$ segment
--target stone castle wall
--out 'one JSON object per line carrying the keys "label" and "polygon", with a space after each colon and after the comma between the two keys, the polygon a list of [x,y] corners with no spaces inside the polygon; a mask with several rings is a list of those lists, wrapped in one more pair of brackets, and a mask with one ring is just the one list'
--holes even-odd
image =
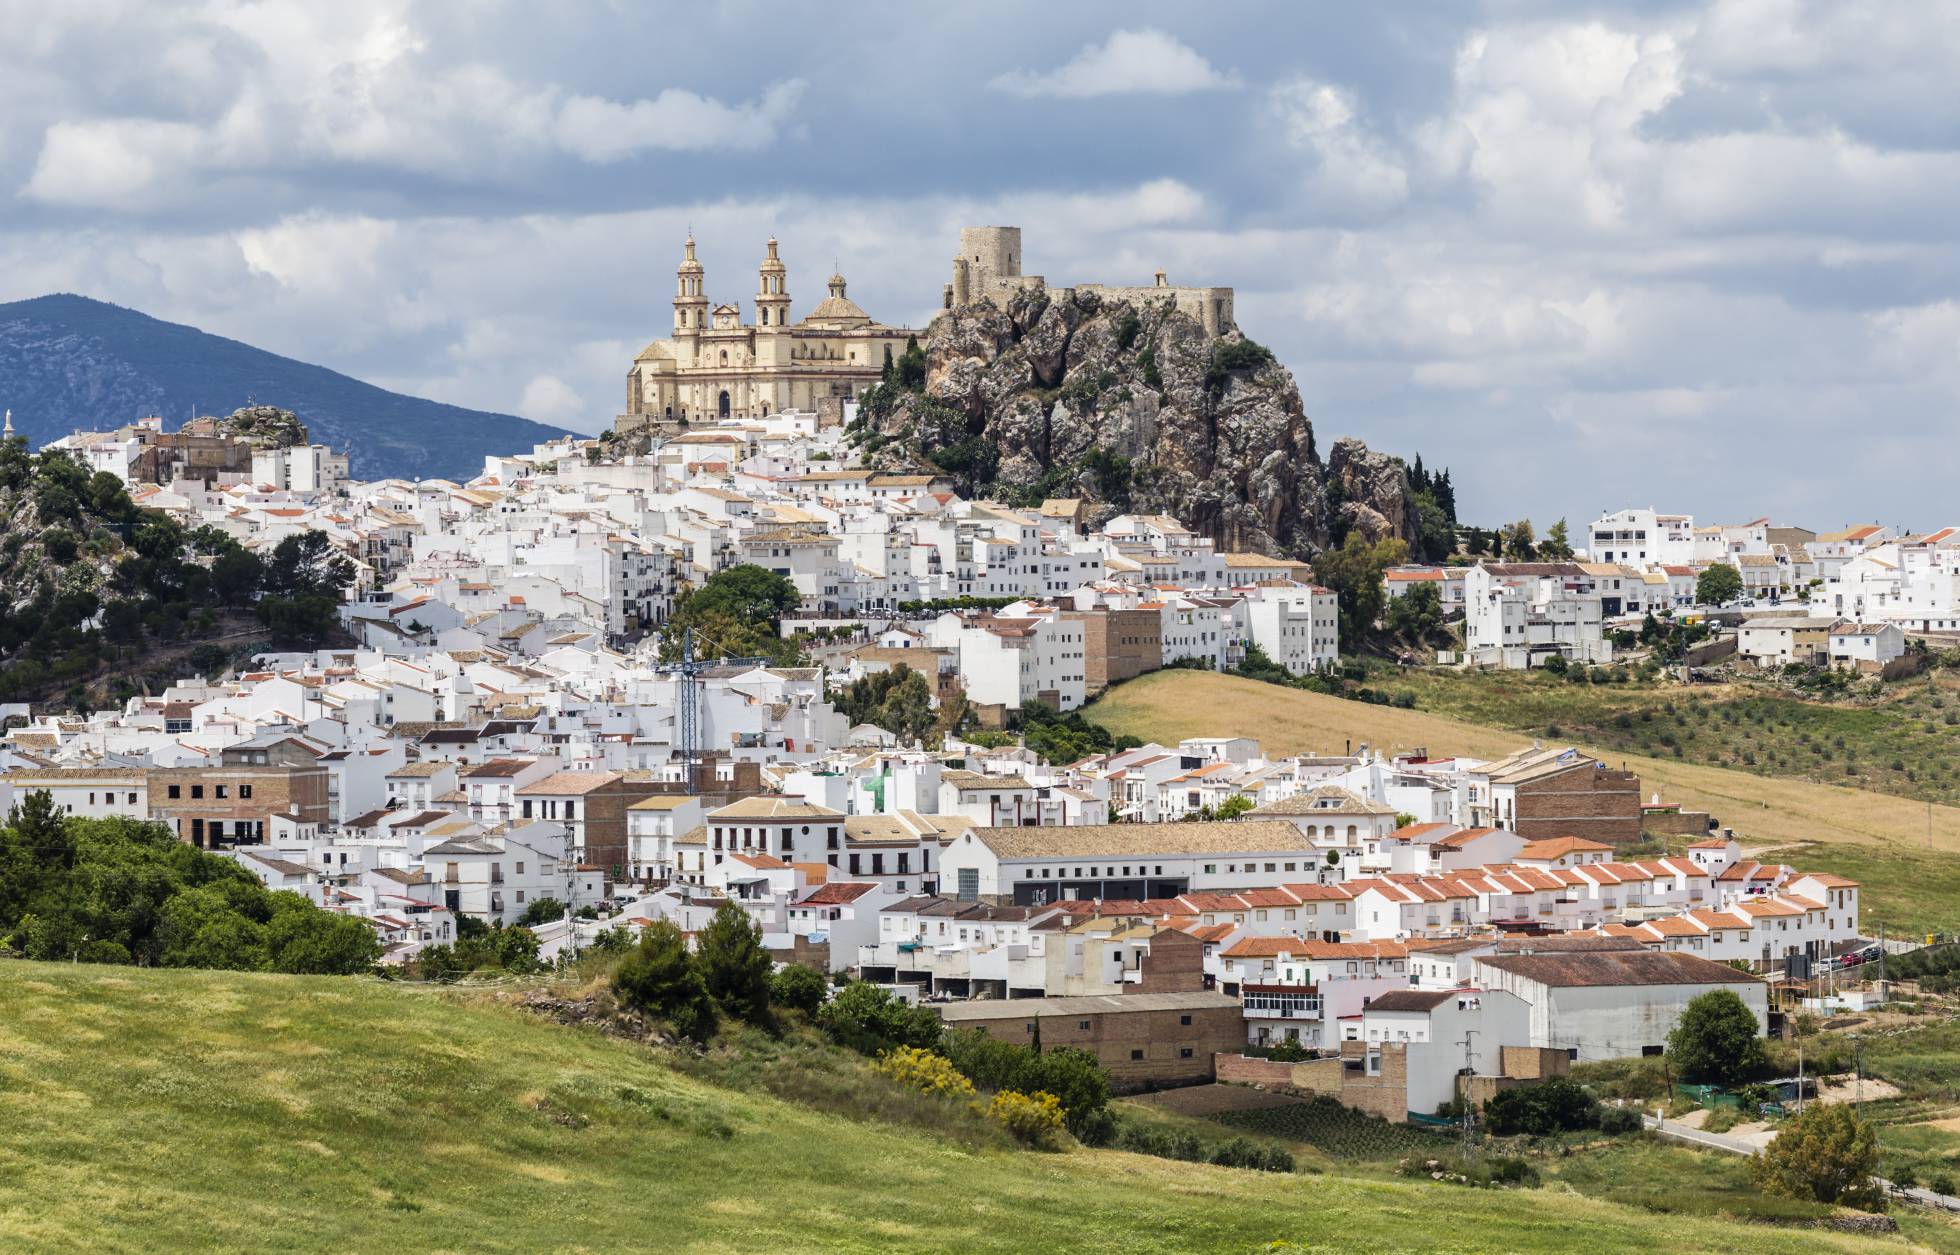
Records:
{"label": "stone castle wall", "polygon": [[[1008,226],[968,227],[961,229],[959,255],[954,259],[951,280],[944,289],[943,298],[946,309],[986,300],[1004,308],[1017,293],[1046,288],[1044,277],[1022,273],[1022,229]],[[1078,289],[1096,293],[1105,300],[1142,305],[1166,300],[1199,323],[1209,336],[1218,336],[1235,327],[1233,288],[1227,287],[1185,287],[1169,285],[1160,270],[1153,285],[1080,284]],[[1072,295],[1076,288],[1056,289],[1063,300]]]}

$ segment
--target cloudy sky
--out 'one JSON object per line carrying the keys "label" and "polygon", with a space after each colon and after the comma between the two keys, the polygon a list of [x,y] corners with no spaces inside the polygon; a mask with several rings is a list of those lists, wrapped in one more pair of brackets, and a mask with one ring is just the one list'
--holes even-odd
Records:
{"label": "cloudy sky", "polygon": [[1293,367],[1324,447],[1339,433],[1452,468],[1467,518],[1585,519],[1628,503],[1829,528],[1851,521],[1954,523],[1960,329],[1960,5],[1752,0],[1707,3],[1107,4],[878,5],[316,2],[160,4],[124,0],[0,1],[0,300],[75,290],[412,392],[594,431],[620,409],[631,353],[671,326],[672,271],[691,223],[716,299],[750,298],[766,235],[779,235],[800,313],[836,262],[874,317],[919,322],[935,308],[961,223],[1021,224],[1029,267],[1056,282],[1173,280],[1235,285],[1240,325]]}

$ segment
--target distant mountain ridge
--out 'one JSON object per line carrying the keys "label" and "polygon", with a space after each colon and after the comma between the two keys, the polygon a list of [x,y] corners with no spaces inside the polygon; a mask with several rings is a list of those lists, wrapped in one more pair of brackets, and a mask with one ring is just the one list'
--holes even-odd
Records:
{"label": "distant mountain ridge", "polygon": [[484,454],[518,452],[566,431],[507,414],[478,411],[385,390],[347,375],[77,294],[57,294],[0,305],[0,406],[13,409],[15,428],[37,445],[79,429],[109,430],[150,414],[162,415],[173,430],[192,412],[223,415],[251,401],[291,409],[307,424],[312,440],[348,451],[355,478],[468,478],[480,473]]}

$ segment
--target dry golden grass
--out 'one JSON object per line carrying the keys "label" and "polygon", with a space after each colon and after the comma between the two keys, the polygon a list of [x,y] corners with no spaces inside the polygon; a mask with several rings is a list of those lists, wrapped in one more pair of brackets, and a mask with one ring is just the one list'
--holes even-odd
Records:
{"label": "dry golden grass", "polygon": [[[1503,756],[1529,743],[1528,736],[1419,712],[1356,702],[1213,673],[1175,670],[1154,673],[1118,686],[1086,711],[1085,716],[1114,730],[1169,744],[1193,736],[1256,736],[1268,753],[1332,752],[1365,743],[1384,753],[1421,746],[1434,755]],[[1811,842],[1898,845],[1923,853],[1928,847],[1928,806],[1908,799],[1810,782],[1771,778],[1685,761],[1598,751],[1608,763],[1639,772],[1645,793],[1659,792],[1665,800],[1711,813],[1753,845],[1769,846]],[[1931,848],[1960,853],[1960,807],[1931,807]]]}

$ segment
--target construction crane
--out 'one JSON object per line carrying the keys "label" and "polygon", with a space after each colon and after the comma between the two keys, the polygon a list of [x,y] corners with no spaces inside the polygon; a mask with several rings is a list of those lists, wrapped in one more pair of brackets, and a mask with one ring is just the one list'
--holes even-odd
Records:
{"label": "construction crane", "polygon": [[724,656],[712,662],[696,659],[694,644],[694,629],[690,626],[684,630],[682,658],[675,670],[678,679],[679,735],[683,764],[685,792],[691,795],[698,793],[696,768],[700,753],[699,740],[699,677],[711,666],[766,665],[767,659],[756,657],[733,658]]}

